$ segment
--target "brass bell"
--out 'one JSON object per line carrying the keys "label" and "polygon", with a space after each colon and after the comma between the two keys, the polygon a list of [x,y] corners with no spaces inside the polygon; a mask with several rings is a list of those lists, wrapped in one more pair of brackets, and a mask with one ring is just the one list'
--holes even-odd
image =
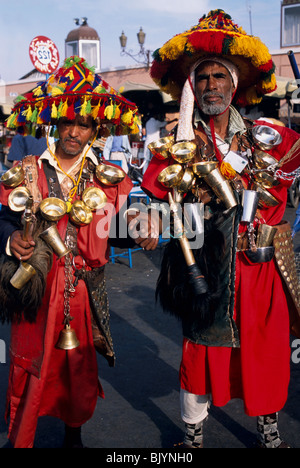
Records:
{"label": "brass bell", "polygon": [[76,335],[76,334],[75,330],[71,328],[69,324],[66,324],[65,328],[61,331],[58,342],[57,342],[56,346],[58,349],[67,350],[71,350],[76,348],[79,347],[80,343]]}

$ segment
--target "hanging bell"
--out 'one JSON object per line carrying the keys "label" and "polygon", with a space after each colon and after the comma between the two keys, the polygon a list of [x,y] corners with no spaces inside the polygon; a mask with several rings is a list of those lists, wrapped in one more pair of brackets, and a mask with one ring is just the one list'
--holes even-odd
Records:
{"label": "hanging bell", "polygon": [[57,348],[64,350],[71,350],[77,348],[80,344],[80,343],[76,335],[76,334],[75,330],[71,328],[69,324],[68,323],[62,331],[61,331],[59,339],[56,345]]}

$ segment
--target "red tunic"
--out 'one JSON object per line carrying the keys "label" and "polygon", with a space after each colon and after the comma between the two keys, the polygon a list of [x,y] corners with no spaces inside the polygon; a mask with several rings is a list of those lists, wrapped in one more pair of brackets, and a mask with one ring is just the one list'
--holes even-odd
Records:
{"label": "red tunic", "polygon": [[[210,347],[196,344],[184,338],[180,376],[181,387],[191,393],[201,395],[211,394],[213,405],[223,406],[235,397],[244,400],[245,411],[250,417],[277,412],[283,407],[287,399],[290,374],[289,316],[287,302],[284,292],[281,278],[276,268],[274,260],[263,264],[251,264],[241,251],[237,255],[236,269],[235,319],[240,335],[240,348]],[[287,184],[282,181],[281,185],[269,191],[281,202],[276,207],[260,210],[266,224],[275,225],[281,222],[285,212],[287,197]],[[166,199],[167,191],[157,181],[158,174],[169,162],[153,159],[144,177],[143,188],[149,193],[153,193],[157,198]],[[297,133],[282,127],[274,127],[283,135],[283,143],[269,152],[278,160],[284,157],[299,137]],[[300,153],[295,159],[283,167],[284,172],[293,172],[300,164]]]}
{"label": "red tunic", "polygon": [[[88,293],[84,281],[79,281],[74,294],[70,301],[72,321],[71,326],[75,331],[80,343],[78,348],[68,351],[59,350],[55,346],[63,328],[64,312],[64,290],[65,284],[64,259],[58,260],[54,255],[53,267],[47,278],[47,286],[42,306],[38,312],[36,324],[23,322],[19,324],[13,323],[11,329],[11,344],[10,348],[11,360],[6,415],[10,420],[8,436],[15,448],[29,448],[33,446],[38,417],[45,415],[56,417],[73,427],[79,427],[92,417],[98,396],[105,397],[98,376],[97,358],[93,342]],[[82,257],[86,263],[86,269],[97,268],[106,264],[109,258],[108,233],[112,217],[126,200],[133,185],[127,175],[122,183],[113,187],[108,187],[96,182],[93,184],[105,191],[107,198],[107,205],[101,210],[95,213],[91,224],[78,229],[78,247],[80,255],[75,260],[77,269],[83,266]],[[43,198],[48,197],[48,185],[43,170],[39,170],[39,187]],[[58,229],[63,239],[65,238],[68,216],[66,215],[58,224]],[[5,206],[10,191],[1,186],[0,202]]]}

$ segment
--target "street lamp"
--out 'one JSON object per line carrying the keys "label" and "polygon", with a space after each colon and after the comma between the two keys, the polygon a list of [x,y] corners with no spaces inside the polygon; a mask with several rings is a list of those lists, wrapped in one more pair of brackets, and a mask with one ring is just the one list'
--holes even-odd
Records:
{"label": "street lamp", "polygon": [[127,55],[134,59],[137,63],[141,63],[146,65],[148,68],[150,65],[150,50],[145,50],[144,46],[145,40],[146,35],[141,26],[140,29],[137,35],[138,42],[140,46],[140,51],[136,54],[134,54],[132,50],[126,50],[127,41],[127,37],[123,30],[121,35],[119,38],[121,47],[121,51],[120,55],[123,56]]}

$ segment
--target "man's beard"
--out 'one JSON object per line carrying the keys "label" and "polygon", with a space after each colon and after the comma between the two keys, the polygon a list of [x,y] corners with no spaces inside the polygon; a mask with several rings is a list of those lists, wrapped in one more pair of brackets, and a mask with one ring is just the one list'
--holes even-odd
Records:
{"label": "man's beard", "polygon": [[[82,153],[83,149],[81,141],[80,141],[76,139],[66,138],[63,140],[59,140],[59,143],[65,154],[72,156],[77,156]],[[68,145],[64,144],[69,141],[73,141],[79,144],[79,149],[77,150],[72,150],[66,146]]]}
{"label": "man's beard", "polygon": [[[230,106],[232,97],[231,94],[227,96],[221,93],[217,93],[212,91],[209,91],[205,93],[199,98],[198,96],[198,101],[201,111],[206,115],[219,115],[225,112],[228,107]],[[204,100],[209,96],[219,97],[222,99],[222,103],[218,104],[214,103],[208,103]]]}

